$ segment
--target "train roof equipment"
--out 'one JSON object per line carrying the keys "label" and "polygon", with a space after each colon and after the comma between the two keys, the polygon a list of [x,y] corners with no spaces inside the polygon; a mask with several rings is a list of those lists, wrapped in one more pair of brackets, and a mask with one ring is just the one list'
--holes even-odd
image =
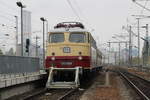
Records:
{"label": "train roof equipment", "polygon": [[54,29],[59,28],[73,28],[78,27],[82,29],[84,29],[84,25],[80,22],[61,22],[63,23],[58,23],[54,28]]}
{"label": "train roof equipment", "polygon": [[85,27],[81,22],[60,22],[62,23],[58,23],[55,27],[54,25],[54,29],[50,30],[50,32],[88,32],[88,31]]}

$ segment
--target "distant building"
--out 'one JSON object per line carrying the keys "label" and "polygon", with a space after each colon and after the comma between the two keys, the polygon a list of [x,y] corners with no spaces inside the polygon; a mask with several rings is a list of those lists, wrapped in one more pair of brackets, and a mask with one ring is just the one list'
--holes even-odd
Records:
{"label": "distant building", "polygon": [[12,48],[10,48],[9,51],[5,52],[5,56],[6,55],[14,56],[15,54],[14,49]]}
{"label": "distant building", "polygon": [[[23,10],[23,40],[24,52],[24,56],[28,56],[28,53],[26,53],[26,39],[29,39],[30,40],[30,44],[31,44],[31,12],[26,10]],[[30,47],[31,47],[32,46],[30,46]]]}
{"label": "distant building", "polygon": [[21,44],[17,44],[16,47],[16,56],[21,56]]}

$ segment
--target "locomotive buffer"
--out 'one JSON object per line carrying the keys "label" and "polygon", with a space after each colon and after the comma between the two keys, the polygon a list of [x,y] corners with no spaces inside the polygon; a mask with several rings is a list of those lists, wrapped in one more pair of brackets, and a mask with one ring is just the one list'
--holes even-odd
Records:
{"label": "locomotive buffer", "polygon": [[79,78],[80,74],[82,74],[82,70],[81,67],[69,68],[57,68],[51,67],[49,70],[49,74],[48,79],[46,84],[46,88],[50,89],[51,88],[75,88],[79,87],[80,83]]}

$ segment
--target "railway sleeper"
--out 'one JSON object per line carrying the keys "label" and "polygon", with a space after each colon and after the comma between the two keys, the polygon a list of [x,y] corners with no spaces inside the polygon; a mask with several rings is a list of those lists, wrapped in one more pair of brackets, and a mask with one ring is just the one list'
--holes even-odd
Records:
{"label": "railway sleeper", "polygon": [[46,88],[48,89],[63,88],[75,88],[79,87],[80,83],[80,79],[79,78],[80,74],[82,74],[82,68],[77,66],[78,67],[72,68],[57,68],[51,67],[49,70],[48,81],[47,79]]}

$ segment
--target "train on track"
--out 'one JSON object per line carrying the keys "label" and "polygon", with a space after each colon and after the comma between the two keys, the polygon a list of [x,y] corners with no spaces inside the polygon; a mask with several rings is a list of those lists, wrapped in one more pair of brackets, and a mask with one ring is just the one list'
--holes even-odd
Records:
{"label": "train on track", "polygon": [[78,87],[80,84],[80,79],[84,76],[88,76],[93,72],[101,69],[102,67],[102,54],[100,50],[98,50],[96,43],[96,42],[90,32],[87,31],[82,23],[78,22],[63,22],[56,25],[53,30],[50,31],[48,35],[48,40],[46,50],[46,55],[45,66],[48,71],[49,75],[47,83],[47,87],[50,88],[63,88]]}

